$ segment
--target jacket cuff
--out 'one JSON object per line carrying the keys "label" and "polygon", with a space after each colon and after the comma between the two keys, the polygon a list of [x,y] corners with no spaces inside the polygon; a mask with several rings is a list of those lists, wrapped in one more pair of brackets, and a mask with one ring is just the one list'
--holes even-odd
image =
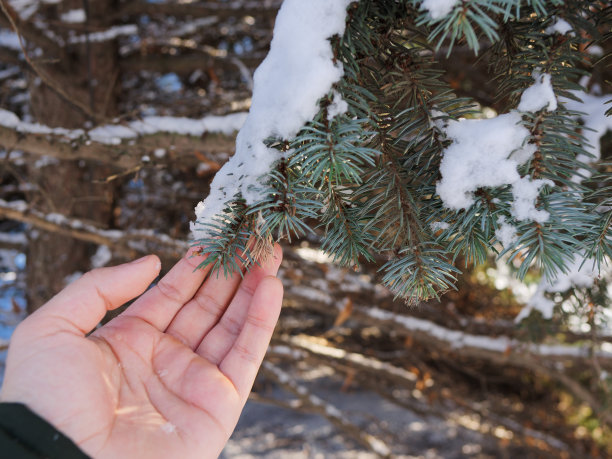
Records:
{"label": "jacket cuff", "polygon": [[0,403],[0,450],[3,456],[18,459],[39,459],[43,458],[56,459],[89,459],[87,455],[82,452],[74,442],[46,421],[32,411],[25,405],[17,403]]}

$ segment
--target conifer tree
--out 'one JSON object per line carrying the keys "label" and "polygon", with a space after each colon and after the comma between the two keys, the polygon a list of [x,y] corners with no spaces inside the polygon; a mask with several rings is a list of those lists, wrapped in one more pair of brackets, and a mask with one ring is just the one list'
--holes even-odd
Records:
{"label": "conifer tree", "polygon": [[[236,269],[237,260],[256,262],[266,255],[273,240],[298,238],[315,229],[322,230],[322,248],[343,266],[354,267],[364,260],[385,259],[379,268],[384,282],[398,296],[412,302],[437,297],[453,286],[463,259],[466,265],[484,263],[492,253],[513,265],[521,279],[534,270],[544,275],[540,303],[548,301],[554,286],[583,287],[582,294],[600,292],[599,305],[610,304],[601,273],[609,265],[612,254],[612,167],[609,154],[599,143],[612,124],[605,95],[598,95],[596,84],[589,89],[594,69],[606,67],[605,47],[612,29],[612,8],[604,2],[523,0],[332,0],[348,7],[343,33],[330,37],[333,64],[342,67],[342,74],[318,100],[316,116],[306,120],[295,135],[287,137],[274,132],[264,139],[266,152],[275,151],[270,169],[253,180],[237,166],[219,184],[216,208],[210,199],[200,207],[194,229],[194,244],[202,248],[202,266],[211,265],[227,272]],[[452,63],[463,62],[486,81],[480,98],[461,90],[449,75]],[[294,43],[281,43],[278,30],[272,45],[299,59],[301,48]],[[297,2],[286,0],[279,16],[295,11]],[[592,281],[581,280],[587,270]],[[257,75],[254,102],[257,106]]]}

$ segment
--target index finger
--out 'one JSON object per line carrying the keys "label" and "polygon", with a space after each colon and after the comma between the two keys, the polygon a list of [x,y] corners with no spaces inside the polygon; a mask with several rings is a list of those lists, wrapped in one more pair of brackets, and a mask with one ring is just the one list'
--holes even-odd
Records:
{"label": "index finger", "polygon": [[159,330],[164,331],[177,313],[196,293],[210,270],[210,265],[202,269],[197,269],[204,259],[198,255],[199,247],[191,247],[179,262],[152,288],[131,305],[122,315],[139,318],[149,323]]}

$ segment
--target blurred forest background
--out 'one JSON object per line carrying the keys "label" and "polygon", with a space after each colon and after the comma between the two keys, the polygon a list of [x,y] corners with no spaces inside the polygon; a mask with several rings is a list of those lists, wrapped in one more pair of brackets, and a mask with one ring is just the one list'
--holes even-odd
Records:
{"label": "blurred forest background", "polygon": [[[249,108],[253,72],[268,50],[279,0],[178,1],[162,0],[0,0],[0,347],[4,359],[9,336],[16,323],[82,273],[95,267],[122,262],[144,253],[158,253],[167,269],[188,246],[188,230],[194,207],[207,193],[210,180],[233,151],[235,133]],[[561,319],[542,321],[535,315],[518,325],[513,321],[536,286],[515,283],[507,267],[491,258],[489,265],[467,269],[456,290],[439,301],[408,307],[379,284],[375,267],[365,264],[358,272],[338,268],[318,248],[319,238],[315,235],[286,246],[281,274],[286,290],[285,307],[268,356],[240,425],[224,454],[228,457],[445,457],[608,457],[612,455],[612,326],[596,326],[588,304],[580,304]],[[439,62],[456,91],[495,111],[495,87],[482,63],[458,46],[449,60],[441,50]],[[590,83],[609,93],[610,66],[600,62]],[[603,157],[611,158],[610,135],[603,140]]]}

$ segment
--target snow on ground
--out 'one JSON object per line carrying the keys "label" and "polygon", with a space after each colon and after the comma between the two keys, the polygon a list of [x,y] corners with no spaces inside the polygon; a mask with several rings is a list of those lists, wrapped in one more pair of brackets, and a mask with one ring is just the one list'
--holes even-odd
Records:
{"label": "snow on ground", "polygon": [[[304,384],[318,396],[338,408],[348,420],[371,434],[384,440],[392,448],[393,458],[439,458],[449,459],[471,457],[497,457],[500,452],[493,438],[468,427],[463,414],[448,410],[449,415],[445,419],[431,414],[427,415],[394,404],[372,391],[357,388],[346,391],[341,390],[341,382],[318,374]],[[220,458],[225,459],[245,459],[259,457],[270,459],[300,459],[329,457],[351,459],[367,459],[380,457],[343,436],[325,419],[318,415],[301,413],[293,410],[250,400],[247,404],[236,429]],[[262,392],[263,396],[282,400],[286,395],[279,388],[269,388]],[[409,403],[416,401],[408,392],[402,395],[396,392]],[[431,411],[423,402],[423,411]]]}

